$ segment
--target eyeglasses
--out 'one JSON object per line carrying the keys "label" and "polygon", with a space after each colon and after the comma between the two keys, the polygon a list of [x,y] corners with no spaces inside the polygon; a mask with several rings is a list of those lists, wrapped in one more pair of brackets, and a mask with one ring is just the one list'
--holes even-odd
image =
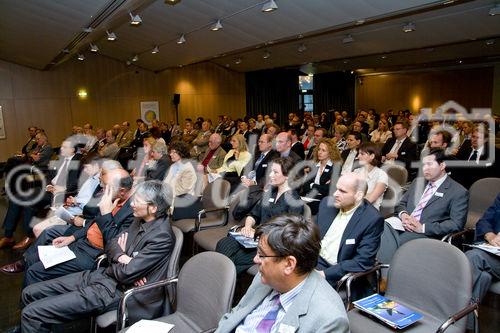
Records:
{"label": "eyeglasses", "polygon": [[286,256],[280,255],[270,255],[260,254],[258,251],[257,253],[257,257],[258,255],[259,259],[270,258],[281,258]]}

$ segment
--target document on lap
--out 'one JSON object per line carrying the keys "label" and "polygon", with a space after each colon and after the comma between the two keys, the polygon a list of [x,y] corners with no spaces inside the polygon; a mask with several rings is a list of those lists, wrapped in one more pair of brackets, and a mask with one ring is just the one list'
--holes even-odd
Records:
{"label": "document on lap", "polygon": [[500,256],[500,247],[495,246],[485,243],[479,243],[477,244],[463,244],[470,247],[477,248],[487,252],[491,253],[495,255]]}
{"label": "document on lap", "polygon": [[393,229],[401,231],[405,231],[402,221],[397,217],[391,217],[386,219],[385,218],[385,222],[389,224]]}
{"label": "document on lap", "polygon": [[68,210],[67,210],[62,206],[61,206],[57,208],[50,208],[55,211],[54,212],[55,216],[59,217],[60,218],[66,222],[70,224],[74,217]]}
{"label": "document on lap", "polygon": [[49,268],[56,265],[76,258],[75,253],[66,246],[59,248],[54,247],[56,246],[50,245],[44,246],[38,246],[38,252],[40,260],[44,266],[45,269]]}
{"label": "document on lap", "polygon": [[238,232],[230,231],[229,234],[232,237],[242,245],[243,247],[248,248],[255,248],[258,246],[258,242],[253,239],[254,238],[247,237]]}
{"label": "document on lap", "polygon": [[152,320],[148,320],[142,319],[131,326],[127,331],[129,333],[166,333],[170,331],[174,326],[174,325],[162,322]]}

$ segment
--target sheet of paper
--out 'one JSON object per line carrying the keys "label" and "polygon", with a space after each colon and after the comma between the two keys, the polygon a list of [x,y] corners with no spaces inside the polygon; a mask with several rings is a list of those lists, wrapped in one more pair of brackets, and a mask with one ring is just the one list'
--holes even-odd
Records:
{"label": "sheet of paper", "polygon": [[385,222],[389,224],[390,224],[393,229],[401,231],[405,231],[402,221],[397,217],[392,217],[385,219]]}
{"label": "sheet of paper", "polygon": [[170,331],[174,326],[174,325],[158,321],[142,319],[131,326],[127,331],[129,333],[166,333]]}
{"label": "sheet of paper", "polygon": [[57,208],[55,212],[55,215],[63,220],[68,223],[72,223],[71,222],[74,217],[71,213],[62,206],[61,206]]}
{"label": "sheet of paper", "polygon": [[76,258],[74,252],[69,249],[68,246],[57,248],[52,245],[48,245],[44,246],[38,246],[38,252],[40,260],[44,266],[45,269],[49,268],[56,265]]}
{"label": "sheet of paper", "polygon": [[482,244],[465,244],[471,247],[480,249],[493,254],[500,256],[500,247],[493,246],[485,243],[480,243]]}
{"label": "sheet of paper", "polygon": [[301,196],[301,200],[307,203],[313,202],[316,201],[320,201],[319,199],[311,198],[303,196]]}
{"label": "sheet of paper", "polygon": [[210,183],[214,181],[219,178],[221,178],[221,175],[217,173],[208,173],[207,178],[208,178],[208,182]]}

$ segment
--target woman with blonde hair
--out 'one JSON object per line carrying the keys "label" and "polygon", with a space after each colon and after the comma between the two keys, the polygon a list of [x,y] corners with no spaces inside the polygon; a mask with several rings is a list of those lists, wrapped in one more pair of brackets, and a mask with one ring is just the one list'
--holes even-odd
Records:
{"label": "woman with blonde hair", "polygon": [[[335,169],[337,174],[340,172],[342,160],[340,153],[334,141],[323,137],[316,145],[313,153],[315,164],[308,173],[308,179],[302,187],[302,196],[313,200],[307,200],[313,215],[317,214],[320,200],[329,194],[332,177],[335,175]],[[337,168],[334,167],[337,163]]]}
{"label": "woman with blonde hair", "polygon": [[231,137],[230,143],[232,148],[229,150],[224,159],[223,164],[219,169],[212,169],[207,166],[208,176],[209,183],[220,176],[231,183],[231,193],[240,182],[240,178],[246,165],[251,161],[252,155],[248,151],[246,142],[244,136],[240,134],[236,134]]}
{"label": "woman with blonde hair", "polygon": [[378,128],[371,132],[370,134],[371,138],[370,141],[374,143],[383,144],[390,138],[392,137],[392,133],[389,129],[388,125],[388,121],[384,119],[380,119],[379,123],[378,124]]}

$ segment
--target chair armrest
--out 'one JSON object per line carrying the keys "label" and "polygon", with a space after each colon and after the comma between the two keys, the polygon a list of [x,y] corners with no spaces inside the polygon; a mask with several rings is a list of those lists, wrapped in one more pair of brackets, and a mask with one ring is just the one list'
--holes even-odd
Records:
{"label": "chair armrest", "polygon": [[454,233],[452,233],[448,234],[441,239],[441,241],[446,242],[447,242],[452,245],[453,241],[454,240],[459,237],[470,234],[475,232],[475,230],[473,229],[465,229],[465,230]]}
{"label": "chair armrest", "polygon": [[120,300],[117,311],[117,315],[116,332],[118,332],[124,328],[126,323],[127,316],[126,315],[127,300],[134,294],[157,288],[166,286],[170,284],[177,283],[178,281],[178,277],[171,278],[162,280],[149,284],[129,289],[124,292],[122,297]]}
{"label": "chair armrest", "polygon": [[380,272],[381,268],[386,265],[381,264],[377,264],[369,269],[365,271],[361,272],[351,272],[344,275],[337,283],[337,291],[339,291],[345,283],[346,293],[346,311],[352,306],[351,286],[353,282],[361,277],[370,275],[374,273],[376,274],[377,286],[377,291],[379,294],[379,286],[381,273]]}
{"label": "chair armrest", "polygon": [[106,254],[103,254],[99,255],[96,259],[96,268],[100,268],[102,263],[103,263],[103,261],[107,260],[107,256]]}
{"label": "chair armrest", "polygon": [[[450,326],[467,315],[478,309],[478,304],[477,302],[473,302],[473,303],[462,309],[448,318],[437,330],[436,333],[441,333],[443,332]],[[477,318],[475,318],[475,332],[477,332]]]}
{"label": "chair armrest", "polygon": [[203,209],[199,211],[195,220],[195,230],[193,231],[197,232],[201,230],[201,225],[202,215],[206,214],[207,213],[211,213],[221,211],[225,211],[225,219],[223,224],[221,225],[226,225],[228,222],[229,206],[223,206],[225,207],[213,208],[209,208]]}

